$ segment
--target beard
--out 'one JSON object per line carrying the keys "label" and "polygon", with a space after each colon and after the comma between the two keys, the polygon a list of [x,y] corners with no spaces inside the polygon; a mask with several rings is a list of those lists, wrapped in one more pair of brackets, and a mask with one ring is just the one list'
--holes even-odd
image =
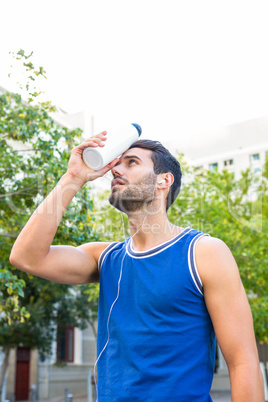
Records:
{"label": "beard", "polygon": [[154,173],[150,172],[139,181],[135,182],[131,184],[127,183],[121,187],[119,186],[113,190],[109,198],[110,204],[120,211],[130,215],[136,212],[140,212],[142,211],[147,212],[148,205],[151,204],[154,198],[156,179],[157,177]]}

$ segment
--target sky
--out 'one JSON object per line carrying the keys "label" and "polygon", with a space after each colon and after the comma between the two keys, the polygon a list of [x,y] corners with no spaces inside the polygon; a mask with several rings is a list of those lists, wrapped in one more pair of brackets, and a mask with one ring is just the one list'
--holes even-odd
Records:
{"label": "sky", "polygon": [[48,98],[68,112],[73,113],[85,110],[94,116],[95,128],[97,132],[129,122],[136,122],[142,126],[143,137],[164,141],[188,138],[194,134],[209,131],[231,124],[268,115],[268,60],[267,53],[268,31],[268,1],[166,0],[46,0],[2,0],[0,7],[0,48],[1,52],[0,75],[0,85],[7,87],[11,83],[7,78],[10,62],[9,52],[23,49],[28,52],[33,51],[37,64],[44,66],[48,77],[45,87]]}

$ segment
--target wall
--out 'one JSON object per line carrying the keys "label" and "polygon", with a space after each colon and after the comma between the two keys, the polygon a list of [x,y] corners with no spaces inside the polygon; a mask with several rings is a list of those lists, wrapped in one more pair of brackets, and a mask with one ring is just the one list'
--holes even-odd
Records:
{"label": "wall", "polygon": [[64,397],[65,393],[65,389],[68,388],[69,393],[74,395],[79,394],[87,394],[87,382],[90,369],[93,374],[92,366],[84,364],[85,365],[68,365],[64,367],[60,367],[43,363],[40,363],[38,369],[38,399],[50,400],[52,398],[60,396]]}

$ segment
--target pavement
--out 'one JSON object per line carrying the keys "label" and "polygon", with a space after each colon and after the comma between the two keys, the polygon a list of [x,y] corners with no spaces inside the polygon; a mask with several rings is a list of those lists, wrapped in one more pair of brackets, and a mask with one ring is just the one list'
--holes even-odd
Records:
{"label": "pavement", "polygon": [[[231,395],[230,391],[211,391],[211,396],[213,400],[213,402],[231,402]],[[87,396],[83,394],[84,395],[80,394],[82,395],[77,395],[73,397],[73,402],[88,402],[88,400]],[[66,402],[64,397],[57,397],[59,398],[54,398],[50,399],[49,402]],[[49,400],[38,400],[38,402],[48,402],[48,401]]]}
{"label": "pavement", "polygon": [[231,392],[229,391],[211,391],[211,397],[213,400],[213,402],[231,402]]}

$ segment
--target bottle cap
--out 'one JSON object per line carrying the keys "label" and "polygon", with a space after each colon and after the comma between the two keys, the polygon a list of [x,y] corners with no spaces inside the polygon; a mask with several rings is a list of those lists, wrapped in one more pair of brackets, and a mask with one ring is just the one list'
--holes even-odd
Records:
{"label": "bottle cap", "polygon": [[132,123],[133,126],[137,129],[139,137],[141,135],[142,131],[141,126],[135,123]]}

